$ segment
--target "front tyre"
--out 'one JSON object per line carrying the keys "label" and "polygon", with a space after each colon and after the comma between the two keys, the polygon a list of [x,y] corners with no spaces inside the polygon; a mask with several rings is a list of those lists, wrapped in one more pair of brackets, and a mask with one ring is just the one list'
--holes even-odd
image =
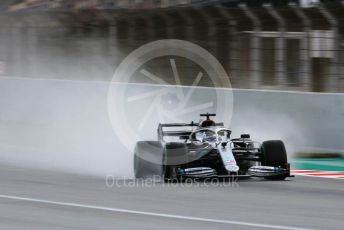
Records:
{"label": "front tyre", "polygon": [[[269,140],[271,141],[266,141],[262,143],[261,152],[262,150],[263,156],[262,165],[267,166],[278,167],[285,168],[287,165],[287,155],[284,143],[280,140]],[[274,180],[284,180],[286,177],[286,175],[279,175],[277,176],[264,177],[267,179]]]}

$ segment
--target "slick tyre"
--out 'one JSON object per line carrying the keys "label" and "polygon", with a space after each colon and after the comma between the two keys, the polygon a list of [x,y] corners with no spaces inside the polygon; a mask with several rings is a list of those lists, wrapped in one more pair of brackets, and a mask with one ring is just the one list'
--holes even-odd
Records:
{"label": "slick tyre", "polygon": [[[278,167],[285,168],[287,164],[287,155],[284,143],[282,141],[278,140],[269,140],[271,141],[266,141],[262,143],[262,148],[263,158],[262,165],[267,166]],[[266,177],[266,179],[273,180],[283,180],[287,177],[284,175],[278,175],[280,176],[276,176]]]}

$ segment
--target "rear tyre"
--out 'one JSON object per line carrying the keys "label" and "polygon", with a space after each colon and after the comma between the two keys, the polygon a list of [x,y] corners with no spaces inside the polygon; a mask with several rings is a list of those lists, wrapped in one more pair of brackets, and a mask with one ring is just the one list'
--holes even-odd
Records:
{"label": "rear tyre", "polygon": [[[263,158],[262,165],[267,166],[277,167],[286,168],[287,164],[287,155],[285,147],[283,142],[279,140],[269,140],[271,141],[266,141],[262,143],[262,147],[261,149],[263,154]],[[284,175],[281,175],[277,176],[265,177],[266,179],[273,180],[283,180],[287,177]]]}
{"label": "rear tyre", "polygon": [[183,164],[187,163],[187,147],[185,143],[174,142],[170,142],[165,145],[163,160],[163,172],[164,180],[167,182],[171,181],[174,182],[180,182],[181,180],[180,175],[178,175],[178,168]]}
{"label": "rear tyre", "polygon": [[134,174],[136,179],[143,178],[148,178],[161,177],[162,173],[162,166],[163,148],[160,142],[156,141],[138,141],[135,147],[134,154]]}

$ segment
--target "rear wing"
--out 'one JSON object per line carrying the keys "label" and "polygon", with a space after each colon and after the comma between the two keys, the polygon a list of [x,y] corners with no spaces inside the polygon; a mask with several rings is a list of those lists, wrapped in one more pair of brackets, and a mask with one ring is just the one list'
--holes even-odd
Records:
{"label": "rear wing", "polygon": [[[163,139],[163,137],[168,136],[180,137],[180,139],[189,139],[186,137],[189,137],[194,130],[193,129],[194,127],[198,127],[200,123],[196,123],[192,122],[190,123],[175,123],[159,124],[158,129],[158,138],[161,142]],[[179,130],[166,130],[163,128],[177,128],[180,127],[181,129]],[[219,126],[223,126],[225,125],[221,122],[222,123],[217,123],[214,125]],[[186,130],[182,130],[182,128],[183,126],[185,129]],[[189,128],[189,130],[186,129]]]}

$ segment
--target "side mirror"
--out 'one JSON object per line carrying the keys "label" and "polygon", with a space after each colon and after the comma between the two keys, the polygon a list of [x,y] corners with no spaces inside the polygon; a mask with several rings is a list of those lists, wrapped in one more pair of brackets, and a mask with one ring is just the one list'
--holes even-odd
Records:
{"label": "side mirror", "polygon": [[248,134],[241,134],[241,138],[246,139],[250,138],[250,135]]}

